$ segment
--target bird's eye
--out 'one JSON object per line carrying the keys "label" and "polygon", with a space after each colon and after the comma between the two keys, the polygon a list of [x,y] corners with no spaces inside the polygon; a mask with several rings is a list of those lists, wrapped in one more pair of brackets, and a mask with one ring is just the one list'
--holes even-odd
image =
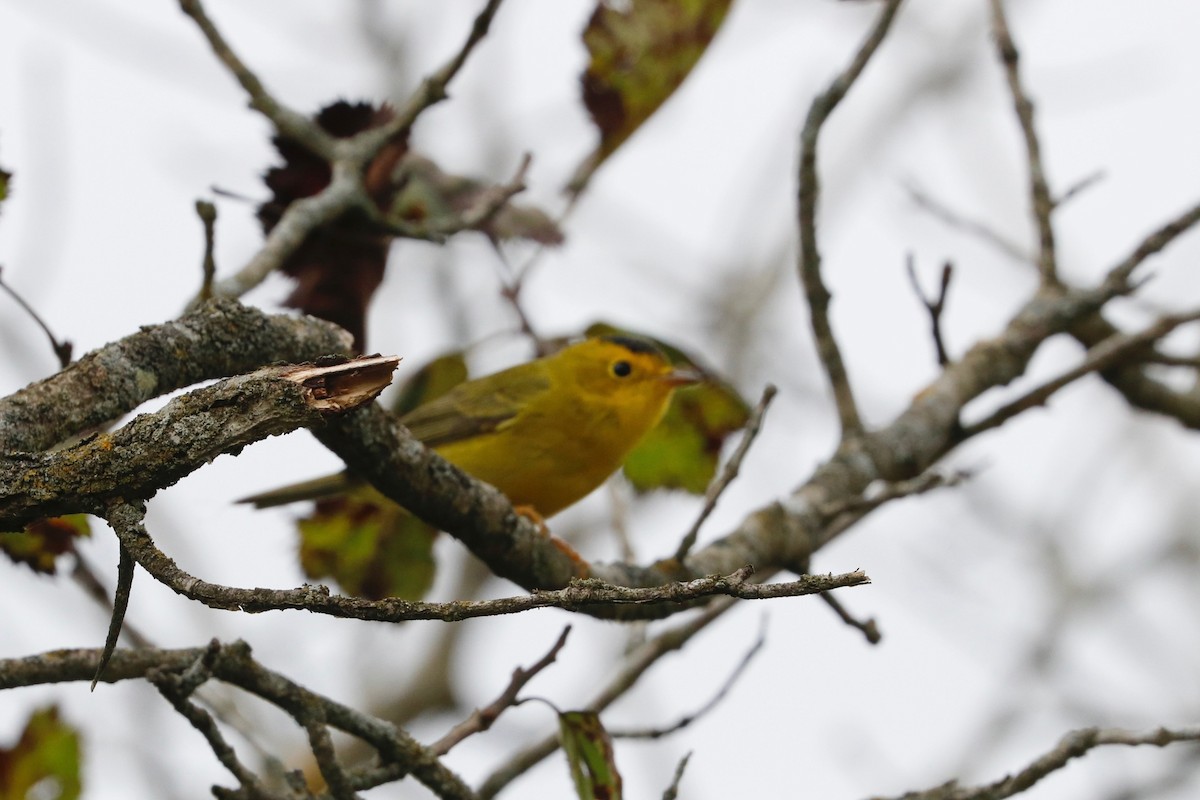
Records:
{"label": "bird's eye", "polygon": [[628,361],[620,360],[613,363],[611,367],[612,374],[617,377],[625,377],[631,374],[632,370],[631,364]]}

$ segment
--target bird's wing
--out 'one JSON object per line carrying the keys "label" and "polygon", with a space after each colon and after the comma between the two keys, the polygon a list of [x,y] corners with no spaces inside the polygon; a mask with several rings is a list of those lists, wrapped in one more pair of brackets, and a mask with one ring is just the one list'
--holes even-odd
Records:
{"label": "bird's wing", "polygon": [[434,448],[495,431],[514,418],[536,398],[549,388],[549,381],[539,372],[522,368],[532,366],[527,364],[485,378],[467,382],[406,414],[401,420],[414,436],[428,446]]}

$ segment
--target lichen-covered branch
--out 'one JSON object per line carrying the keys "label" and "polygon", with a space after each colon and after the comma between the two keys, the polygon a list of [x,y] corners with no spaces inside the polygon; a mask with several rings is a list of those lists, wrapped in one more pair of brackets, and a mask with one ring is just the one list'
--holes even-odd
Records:
{"label": "lichen-covered branch", "polygon": [[[249,647],[240,641],[225,646],[215,641],[208,647],[179,650],[144,649],[115,651],[101,680],[106,683],[149,677],[165,691],[173,705],[181,705],[194,690],[211,678],[237,687],[282,709],[303,728],[314,720],[342,731],[369,743],[380,754],[377,762],[362,768],[343,769],[347,787],[358,792],[411,774],[441,799],[469,800],[477,796],[459,777],[443,765],[436,754],[393,725],[315,693],[260,665],[252,656]],[[103,654],[99,649],[60,650],[22,658],[0,659],[0,690],[36,685],[90,680]],[[204,734],[229,760],[231,754],[222,751],[223,739]],[[198,727],[204,732],[208,726],[197,716]],[[243,771],[230,764],[236,777]]]}
{"label": "lichen-covered branch", "polygon": [[350,353],[350,335],[333,324],[312,318],[267,314],[229,299],[219,299],[202,305],[179,319],[146,328],[87,354],[62,371],[0,400],[0,454],[41,451],[117,418],[149,400],[196,383],[251,371],[269,363],[310,361],[325,355]]}
{"label": "lichen-covered branch", "polygon": [[[37,518],[76,513],[102,514],[111,501],[145,500],[224,453],[233,453],[261,438],[323,423],[327,417],[372,400],[390,381],[398,358],[354,360],[326,367],[269,367],[222,381],[175,398],[157,412],[140,415],[116,432],[95,434],[65,449],[40,453],[17,453],[0,456],[0,530],[17,530]],[[364,370],[372,377],[363,384]]]}
{"label": "lichen-covered branch", "polygon": [[120,503],[109,510],[106,516],[125,549],[141,568],[177,593],[211,607],[253,613],[281,610],[301,610],[338,617],[387,622],[418,620],[460,621],[464,619],[519,613],[537,608],[555,607],[599,613],[627,607],[652,608],[659,617],[701,599],[723,596],[745,599],[766,599],[813,594],[869,583],[869,579],[861,570],[839,575],[808,575],[786,583],[757,584],[747,581],[752,571],[746,567],[728,576],[714,576],[644,588],[633,588],[592,581],[577,582],[557,591],[541,591],[528,595],[481,601],[423,602],[390,598],[374,600],[331,594],[326,587],[307,586],[295,589],[237,588],[209,583],[183,571],[155,546],[144,526],[142,507]]}

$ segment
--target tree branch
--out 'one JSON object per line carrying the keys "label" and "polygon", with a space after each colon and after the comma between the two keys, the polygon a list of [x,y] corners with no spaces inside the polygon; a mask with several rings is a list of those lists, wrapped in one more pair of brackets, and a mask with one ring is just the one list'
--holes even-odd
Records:
{"label": "tree branch", "polygon": [[372,400],[388,383],[399,359],[374,357],[323,367],[268,367],[175,397],[157,413],[140,415],[113,434],[96,434],[65,450],[0,457],[0,530],[16,530],[37,518],[82,512],[103,516],[106,505],[116,497],[124,502],[146,499],[224,453],[236,452],[246,445],[275,434],[323,423],[329,416]]}
{"label": "tree branch", "polygon": [[1032,212],[1039,239],[1037,263],[1043,282],[1058,282],[1057,254],[1051,216],[1054,209],[1054,202],[1047,182],[1034,120],[1034,106],[1021,82],[1018,65],[1019,54],[1009,31],[1002,0],[990,0],[992,12],[992,26],[998,54],[1003,65],[1015,111],[1024,139],[1029,169],[1029,189]]}
{"label": "tree branch", "polygon": [[499,697],[483,709],[476,709],[469,718],[460,723],[430,747],[433,752],[442,755],[448,752],[461,741],[476,733],[487,730],[504,711],[516,704],[520,692],[534,677],[553,663],[566,643],[571,628],[568,624],[545,656],[529,668],[518,668],[514,671],[509,684]]}
{"label": "tree branch", "polygon": [[[280,708],[304,728],[306,722],[315,719],[369,743],[380,755],[380,763],[359,769],[346,770],[347,785],[357,792],[412,774],[438,797],[456,800],[473,800],[476,796],[457,775],[443,766],[436,754],[393,725],[315,693],[258,664],[243,641],[225,645],[214,642],[209,647],[180,650],[143,649],[115,651],[101,681],[109,683],[154,675],[157,682],[169,673],[179,676],[168,680],[168,689],[184,698],[210,678],[235,686]],[[33,685],[91,680],[103,653],[98,648],[54,651],[24,658],[0,659],[0,690]]]}
{"label": "tree branch", "polygon": [[[425,79],[406,104],[385,124],[346,138],[332,137],[307,118],[285,108],[266,92],[259,80],[233,53],[203,11],[198,0],[180,0],[183,9],[196,20],[218,56],[251,97],[251,105],[268,117],[282,135],[292,138],[330,164],[332,177],[329,184],[318,194],[291,203],[271,230],[259,251],[237,273],[213,284],[212,293],[223,296],[239,296],[258,285],[293,254],[315,229],[332,222],[351,209],[375,209],[362,183],[363,170],[385,146],[406,136],[421,113],[446,97],[446,87],[460,70],[473,50],[486,35],[502,0],[489,0],[477,16],[467,37],[455,55],[443,66]],[[437,232],[421,233],[405,228],[404,235],[435,238],[445,234]],[[462,225],[463,230],[483,222],[466,219]]]}
{"label": "tree branch", "polygon": [[1150,745],[1160,747],[1179,742],[1200,741],[1200,727],[1174,729],[1160,728],[1144,733],[1118,729],[1093,728],[1075,730],[1062,737],[1055,747],[1018,772],[990,784],[974,787],[961,787],[953,782],[927,790],[906,793],[895,800],[1002,800],[1025,791],[1049,775],[1065,767],[1071,760],[1083,756],[1096,747],[1113,745],[1136,746]]}
{"label": "tree branch", "polygon": [[180,0],[180,6],[184,13],[194,20],[217,57],[249,95],[251,107],[263,114],[272,124],[279,133],[302,144],[306,149],[328,160],[333,157],[335,140],[307,117],[283,105],[270,94],[257,76],[236,54],[207,15],[200,0]]}
{"label": "tree branch", "polygon": [[151,399],[200,382],[247,372],[267,363],[309,361],[325,355],[350,353],[351,339],[347,333],[331,323],[309,317],[268,315],[230,299],[218,299],[200,306],[176,320],[152,326],[89,353],[55,375],[28,386],[0,401],[0,454],[40,451],[113,420]]}
{"label": "tree branch", "polygon": [[245,589],[212,584],[185,573],[154,545],[143,524],[143,509],[125,504],[109,511],[107,517],[122,544],[138,564],[160,582],[180,594],[214,608],[255,613],[279,610],[302,610],[338,617],[387,622],[418,620],[460,621],[464,619],[518,613],[536,608],[554,607],[600,614],[622,606],[658,608],[657,615],[664,615],[700,599],[723,596],[745,599],[765,599],[821,593],[832,589],[867,584],[870,579],[859,570],[841,575],[809,576],[788,583],[756,584],[746,582],[751,570],[745,569],[728,576],[717,576],[644,588],[632,588],[584,580],[555,591],[541,591],[528,595],[484,601],[423,602],[389,598],[376,601],[330,594],[328,588],[308,586],[297,589]]}
{"label": "tree branch", "polygon": [[851,63],[811,105],[800,138],[801,149],[798,182],[798,221],[800,237],[800,277],[810,311],[810,319],[820,359],[833,390],[844,438],[857,436],[862,430],[862,422],[841,354],[829,320],[828,307],[832,298],[821,276],[821,258],[816,239],[816,214],[820,186],[816,164],[818,138],[822,127],[857,79],[887,34],[901,0],[887,0],[876,22]]}
{"label": "tree branch", "polygon": [[[595,712],[602,711],[623,695],[663,656],[681,649],[695,636],[733,607],[733,600],[718,600],[701,611],[698,616],[647,641],[628,654],[606,686],[583,709]],[[559,748],[558,735],[551,735],[519,752],[486,778],[477,791],[481,800],[491,799],[515,779],[535,766]]]}

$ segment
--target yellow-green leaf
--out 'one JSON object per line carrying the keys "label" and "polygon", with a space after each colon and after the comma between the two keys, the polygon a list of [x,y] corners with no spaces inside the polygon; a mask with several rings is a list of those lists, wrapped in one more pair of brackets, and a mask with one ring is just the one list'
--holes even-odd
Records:
{"label": "yellow-green leaf", "polygon": [[80,766],[81,751],[78,733],[59,719],[57,707],[51,706],[33,712],[17,742],[10,748],[0,748],[0,800],[27,800],[31,798],[55,798],[59,800],[76,800],[81,794]]}
{"label": "yellow-green leaf", "polygon": [[90,536],[90,525],[87,515],[79,514],[61,517],[41,519],[29,524],[24,531],[0,533],[0,550],[16,563],[25,564],[38,573],[55,574],[57,557],[73,551],[75,538]]}
{"label": "yellow-green leaf", "polygon": [[421,367],[405,382],[392,406],[392,410],[396,415],[401,416],[421,405],[435,399],[467,379],[468,373],[464,355],[461,351],[455,351],[441,356]]}
{"label": "yellow-green leaf", "polygon": [[629,0],[618,5],[599,1],[582,36],[591,59],[582,77],[583,101],[600,133],[600,144],[576,172],[570,188],[577,192],[582,189],[596,168],[624,142],[680,85],[703,54],[725,18],[731,0]]}
{"label": "yellow-green leaf", "polygon": [[[333,579],[346,593],[371,599],[394,597],[420,600],[431,586],[436,570],[431,548],[438,530],[413,516],[369,486],[362,486],[344,494],[318,501],[312,514],[297,521],[300,564],[306,575],[313,580]],[[399,416],[434,399],[465,380],[468,374],[462,352],[453,352],[437,358],[422,367],[405,382],[393,404],[393,411]]]}
{"label": "yellow-green leaf", "polygon": [[[703,379],[699,384],[677,391],[663,419],[629,455],[623,465],[623,472],[637,490],[642,492],[654,489],[680,489],[702,495],[714,476],[723,444],[730,434],[742,428],[749,418],[750,407],[734,388],[698,363],[682,349],[656,339],[651,339],[666,352],[676,366],[685,366],[699,373]],[[595,323],[586,330],[589,336],[623,333],[652,338],[635,332],[619,329],[605,323]]]}
{"label": "yellow-green leaf", "polygon": [[432,546],[437,530],[413,516],[371,488],[365,486],[338,497],[319,501],[311,515],[298,521],[300,563],[306,575],[313,580],[333,579],[349,594],[372,599],[395,597],[414,600],[423,597],[431,585],[435,574]]}
{"label": "yellow-green leaf", "polygon": [[620,800],[622,796],[622,779],[616,767],[611,738],[603,726],[596,712],[584,711],[572,711],[559,714],[560,738],[580,800]]}
{"label": "yellow-green leaf", "polygon": [[749,408],[734,390],[720,382],[707,382],[677,392],[664,418],[628,456],[623,466],[624,473],[638,491],[662,488],[682,489],[695,494],[703,494],[714,476],[723,442],[733,432],[742,428],[748,419]]}

